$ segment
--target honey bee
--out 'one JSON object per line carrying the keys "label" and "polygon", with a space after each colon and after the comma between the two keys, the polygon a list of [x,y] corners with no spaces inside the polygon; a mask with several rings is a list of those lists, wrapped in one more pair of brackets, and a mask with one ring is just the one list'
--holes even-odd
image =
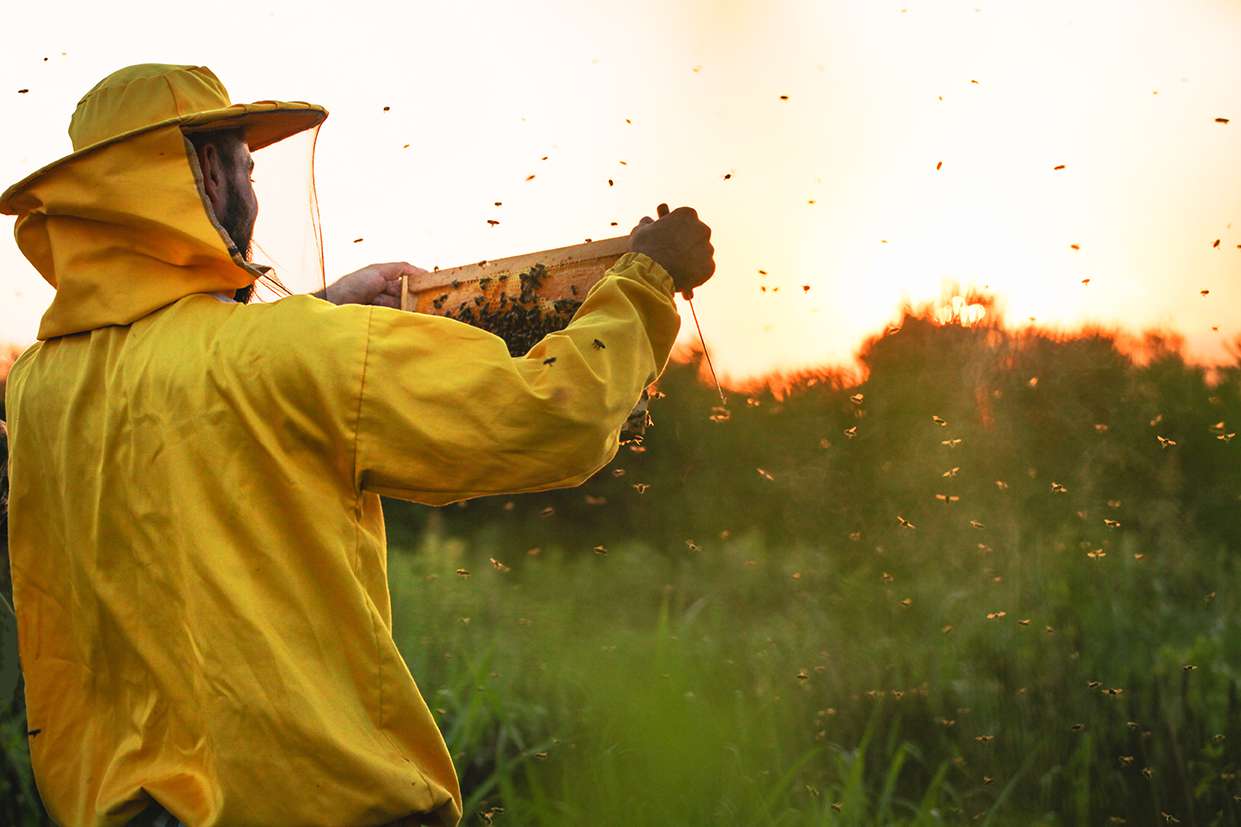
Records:
{"label": "honey bee", "polygon": [[611,475],[615,478],[618,478],[624,476],[626,472],[624,468],[617,467],[619,468],[615,468],[611,471]]}
{"label": "honey bee", "polygon": [[494,558],[489,558],[490,564],[499,572],[504,573],[510,571],[511,567]]}
{"label": "honey bee", "polygon": [[946,504],[952,504],[958,502],[961,498],[957,495],[948,495],[941,493],[936,493],[935,497],[937,500]]}
{"label": "honey bee", "polygon": [[463,568],[457,568],[455,573],[460,577],[465,578],[470,578],[470,573],[467,569]]}
{"label": "honey bee", "polygon": [[649,483],[640,482],[632,484],[632,488],[640,495],[645,493],[650,487]]}
{"label": "honey bee", "polygon": [[952,448],[959,447],[963,442],[963,438],[955,438],[941,441],[941,444],[947,447]]}
{"label": "honey bee", "polygon": [[831,447],[831,442],[826,437],[822,437],[819,441],[819,446],[823,449],[827,449]]}
{"label": "honey bee", "polygon": [[546,518],[552,516],[555,512],[555,508],[549,505],[540,511],[540,517]]}
{"label": "honey bee", "polygon": [[543,360],[543,365],[551,365],[555,363],[558,358],[553,356],[547,358]]}
{"label": "honey bee", "polygon": [[1141,773],[1145,778],[1150,779],[1153,777],[1153,770],[1149,767],[1144,767],[1141,771]]}
{"label": "honey bee", "polygon": [[774,476],[769,472],[762,468],[756,468],[758,475],[764,479],[770,481],[774,481]]}
{"label": "honey bee", "polygon": [[849,397],[849,401],[856,406],[862,406],[864,399],[864,395],[861,393],[857,393]]}
{"label": "honey bee", "polygon": [[1075,723],[1070,726],[1071,731],[1076,732],[1081,732],[1086,729],[1086,725],[1083,723]]}
{"label": "honey bee", "polygon": [[1122,501],[1113,499],[1107,501],[1107,507],[1114,509],[1118,509],[1122,506]]}
{"label": "honey bee", "polygon": [[982,529],[985,527],[984,524],[979,521],[975,520],[970,520],[969,523],[970,526],[975,529]]}
{"label": "honey bee", "polygon": [[1001,610],[995,611],[987,612],[985,616],[988,621],[999,619],[1006,617],[1006,611]]}
{"label": "honey bee", "polygon": [[951,633],[955,627],[951,624],[946,624],[941,628],[941,632],[946,635]]}
{"label": "honey bee", "polygon": [[1095,423],[1093,427],[1097,433],[1106,433],[1109,429],[1109,425],[1105,423]]}
{"label": "honey bee", "polygon": [[911,607],[913,602],[911,597],[907,597],[897,602],[898,604],[905,608]]}
{"label": "honey bee", "polygon": [[[1165,823],[1171,824],[1174,823],[1180,823],[1179,819],[1172,814],[1161,810],[1160,813],[1161,817],[1163,818]],[[1218,241],[1215,243],[1218,244]]]}
{"label": "honey bee", "polygon": [[849,539],[854,542],[859,542],[862,538],[862,531],[853,531],[848,534]]}
{"label": "honey bee", "polygon": [[1097,680],[1091,680],[1087,683],[1088,688],[1094,689],[1102,686],[1101,682]]}
{"label": "honey bee", "polygon": [[605,349],[606,345],[602,341],[595,337],[592,342],[592,346],[596,349]]}
{"label": "honey bee", "polygon": [[941,427],[947,427],[947,421],[937,415],[932,415],[932,421],[937,425]]}
{"label": "honey bee", "polygon": [[1195,671],[1198,667],[1192,664],[1187,664],[1183,666],[1183,672],[1188,672]]}
{"label": "honey bee", "polygon": [[890,584],[894,581],[894,577],[889,573],[885,571],[881,573],[881,578],[882,582],[886,584]]}
{"label": "honey bee", "polygon": [[1025,618],[1023,619],[1019,619],[1017,622],[1019,626],[1029,626],[1031,622],[1031,618]]}
{"label": "honey bee", "polygon": [[899,525],[903,527],[911,529],[915,529],[916,527],[913,523],[909,521],[899,514],[896,519]]}
{"label": "honey bee", "polygon": [[1103,521],[1106,527],[1113,528],[1117,528],[1121,526],[1119,521],[1107,518],[1106,517]]}
{"label": "honey bee", "polygon": [[799,681],[804,681],[808,680],[810,676],[806,669],[802,668],[797,672],[796,677]]}
{"label": "honey bee", "polygon": [[687,547],[690,552],[696,552],[701,550],[701,547],[692,539],[688,539],[685,541]]}
{"label": "honey bee", "polygon": [[1157,435],[1156,438],[1161,447],[1166,448],[1178,445],[1176,441],[1165,437],[1161,435]]}
{"label": "honey bee", "polygon": [[975,737],[975,741],[979,743],[989,743],[994,742],[995,736],[991,735],[980,735]]}
{"label": "honey bee", "polygon": [[1106,551],[1101,548],[1087,552],[1087,557],[1091,559],[1101,559],[1106,556]]}
{"label": "honey bee", "polygon": [[942,473],[942,478],[955,478],[959,473],[961,467],[953,467]]}
{"label": "honey bee", "polygon": [[729,410],[722,406],[714,406],[708,420],[716,423],[725,422],[731,419],[731,414]]}
{"label": "honey bee", "polygon": [[1009,486],[1005,481],[1001,480],[995,480],[995,485],[998,490],[1003,491],[1008,490]]}
{"label": "honey bee", "polygon": [[596,555],[602,556],[606,556],[608,552],[605,546],[600,544],[593,547],[593,550]]}
{"label": "honey bee", "polygon": [[1067,487],[1057,482],[1052,481],[1050,486],[1051,492],[1059,494],[1064,494],[1068,492]]}
{"label": "honey bee", "polygon": [[594,506],[601,506],[607,503],[606,497],[598,496],[587,494],[584,499],[587,505]]}
{"label": "honey bee", "polygon": [[1230,442],[1237,436],[1236,432],[1231,432],[1227,433],[1222,433],[1217,435],[1215,439],[1225,442]]}
{"label": "honey bee", "polygon": [[760,400],[751,396],[746,399],[746,403],[748,407],[758,407],[762,404]]}
{"label": "honey bee", "polygon": [[858,430],[858,426],[854,425],[844,430],[843,432],[848,439],[853,439],[857,436]]}

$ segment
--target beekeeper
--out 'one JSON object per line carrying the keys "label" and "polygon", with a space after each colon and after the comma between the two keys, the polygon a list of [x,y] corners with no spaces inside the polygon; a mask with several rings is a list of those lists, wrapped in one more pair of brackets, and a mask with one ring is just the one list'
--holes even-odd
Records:
{"label": "beekeeper", "polygon": [[[715,271],[708,230],[687,207],[634,227],[630,249],[589,293],[567,329],[547,336],[525,358],[511,358],[502,339],[454,320],[395,310],[399,276],[424,272],[405,263],[374,265],[333,283],[314,292],[250,303],[251,289],[286,294],[295,273],[260,265],[251,255],[259,199],[250,183],[251,154],[296,135],[314,135],[327,112],[302,101],[231,104],[222,83],[206,67],[145,64],[112,73],[82,97],[69,125],[73,153],[27,177],[0,196],[0,212],[14,215],[17,246],[56,291],[33,345],[15,362],[8,380],[11,571],[35,778],[49,814],[59,824],[309,825],[456,824],[462,815],[461,792],[446,744],[392,638],[381,494],[435,506],[486,495],[577,486],[605,465],[617,451],[618,431],[643,390],[664,368],[680,324],[672,296],[702,283]],[[307,192],[301,182],[285,181],[277,190]]]}

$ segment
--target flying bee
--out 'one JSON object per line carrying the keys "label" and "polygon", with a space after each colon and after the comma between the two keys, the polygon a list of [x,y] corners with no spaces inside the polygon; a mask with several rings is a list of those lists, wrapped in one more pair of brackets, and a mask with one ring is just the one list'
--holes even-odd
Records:
{"label": "flying bee", "polygon": [[995,480],[995,485],[998,490],[1003,491],[1008,490],[1009,487],[1006,481],[1000,480]]}
{"label": "flying bee", "polygon": [[648,483],[640,482],[632,484],[632,488],[640,495],[645,493],[649,489],[650,485]]}
{"label": "flying bee", "polygon": [[963,438],[955,438],[941,441],[941,444],[947,447],[952,448],[959,447],[963,442]]}
{"label": "flying bee", "polygon": [[947,427],[947,421],[937,415],[932,415],[932,421],[937,425],[941,427]]}
{"label": "flying bee", "polygon": [[1029,626],[1032,619],[1026,618],[1024,619],[1019,619],[1017,622],[1019,626]]}
{"label": "flying bee", "polygon": [[756,468],[758,475],[764,479],[770,481],[774,481],[774,476],[769,472],[762,468]]}
{"label": "flying bee", "polygon": [[975,741],[979,743],[990,743],[994,741],[995,736],[991,735],[980,735],[975,737]]}
{"label": "flying bee", "polygon": [[760,400],[751,396],[746,399],[746,403],[748,407],[758,407],[762,404]]}
{"label": "flying bee", "polygon": [[896,519],[899,525],[903,527],[911,529],[915,529],[916,527],[913,523],[909,521],[899,514]]}
{"label": "flying bee", "polygon": [[857,435],[858,429],[859,428],[855,425],[844,430],[843,432],[848,439],[854,439]]}
{"label": "flying bee", "polygon": [[1057,482],[1052,481],[1050,487],[1052,492],[1059,494],[1064,494],[1068,492],[1067,487]]}
{"label": "flying bee", "polygon": [[958,502],[961,498],[957,495],[949,495],[941,493],[936,493],[935,497],[937,500],[946,504],[952,504]]}
{"label": "flying bee", "polygon": [[1098,688],[1102,686],[1101,682],[1097,680],[1090,680],[1087,685],[1089,689],[1094,689]]}
{"label": "flying bee", "polygon": [[1104,525],[1110,528],[1117,528],[1121,525],[1119,521],[1107,518],[1103,518]]}
{"label": "flying bee", "polygon": [[499,572],[504,573],[510,571],[511,567],[494,558],[489,558],[490,564]]}
{"label": "flying bee", "polygon": [[997,611],[987,612],[985,617],[988,621],[1005,618],[1008,612],[1001,610]]}
{"label": "flying bee", "polygon": [[889,573],[885,571],[881,573],[882,582],[886,584],[890,584],[894,581],[894,577]]}
{"label": "flying bee", "polygon": [[595,349],[605,349],[606,345],[602,341],[597,338],[594,338],[592,344]]}
{"label": "flying bee", "polygon": [[1177,442],[1173,439],[1167,438],[1161,435],[1157,435],[1156,438],[1161,447],[1165,449],[1169,447],[1176,446]]}
{"label": "flying bee", "polygon": [[827,449],[831,447],[831,442],[826,437],[822,437],[819,441],[819,446],[823,449]]}
{"label": "flying bee", "polygon": [[907,597],[897,602],[898,604],[905,608],[911,607],[913,602],[911,597]]}
{"label": "flying bee", "polygon": [[857,393],[849,397],[849,401],[856,406],[862,405],[864,400],[864,395],[861,393]]}
{"label": "flying bee", "polygon": [[1144,767],[1141,771],[1141,773],[1145,778],[1150,779],[1153,777],[1153,770],[1149,767]]}
{"label": "flying bee", "polygon": [[1183,666],[1183,672],[1189,672],[1197,670],[1197,666],[1192,664],[1187,664]]}
{"label": "flying bee", "polygon": [[607,503],[606,497],[596,496],[588,494],[584,496],[586,504],[592,506],[601,506]]}
{"label": "flying bee", "polygon": [[463,568],[457,568],[455,573],[460,577],[465,578],[470,578],[470,573],[467,569]]}
{"label": "flying bee", "polygon": [[1113,499],[1107,501],[1107,507],[1114,509],[1118,509],[1122,506],[1122,501]]}
{"label": "flying bee", "polygon": [[547,358],[543,360],[543,365],[553,365],[556,361],[557,357],[552,356]]}
{"label": "flying bee", "polygon": [[1106,433],[1109,429],[1109,425],[1105,423],[1095,423],[1093,427],[1097,433]]}
{"label": "flying bee", "polygon": [[731,413],[725,406],[714,406],[708,420],[716,423],[729,421],[731,418]]}
{"label": "flying bee", "polygon": [[959,473],[961,467],[954,467],[942,473],[942,478],[955,478]]}
{"label": "flying bee", "polygon": [[687,549],[691,552],[696,552],[701,550],[701,547],[692,539],[688,539],[684,542],[686,542]]}
{"label": "flying bee", "polygon": [[803,668],[797,672],[796,677],[799,681],[804,681],[808,680],[810,676],[807,670]]}
{"label": "flying bee", "polygon": [[970,520],[969,523],[970,526],[975,529],[982,529],[985,527],[984,524],[979,521],[975,520]]}
{"label": "flying bee", "polygon": [[601,556],[606,556],[608,552],[605,546],[600,544],[593,547],[594,554]]}
{"label": "flying bee", "polygon": [[1106,551],[1101,548],[1099,548],[1087,552],[1087,557],[1091,559],[1100,559],[1106,556]]}
{"label": "flying bee", "polygon": [[1220,421],[1210,426],[1210,430],[1218,431],[1223,432],[1226,428],[1225,421]]}
{"label": "flying bee", "polygon": [[1075,723],[1070,727],[1071,731],[1076,732],[1081,732],[1086,729],[1086,725],[1083,723]]}
{"label": "flying bee", "polygon": [[855,542],[859,542],[862,538],[862,531],[854,531],[850,532],[848,536],[851,541]]}
{"label": "flying bee", "polygon": [[619,468],[615,468],[611,471],[611,475],[615,478],[618,478],[624,476],[626,472],[624,468],[617,467]]}
{"label": "flying bee", "polygon": [[549,505],[540,511],[540,517],[546,518],[552,516],[555,512],[555,508]]}
{"label": "flying bee", "polygon": [[1236,432],[1231,432],[1227,433],[1221,433],[1216,436],[1217,440],[1225,442],[1230,442],[1237,436]]}

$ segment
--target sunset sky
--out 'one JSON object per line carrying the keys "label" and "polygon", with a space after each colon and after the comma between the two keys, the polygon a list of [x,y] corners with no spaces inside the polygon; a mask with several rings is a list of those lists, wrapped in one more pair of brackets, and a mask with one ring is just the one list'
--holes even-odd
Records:
{"label": "sunset sky", "polygon": [[[9,4],[0,41],[0,188],[68,152],[67,121],[80,96],[111,70],[139,62],[204,63],[220,76],[236,102],[273,98],[319,102],[331,112],[319,135],[316,167],[329,279],[371,262],[404,259],[422,267],[447,266],[622,234],[660,201],[694,206],[714,230],[718,275],[694,299],[715,363],[733,378],[823,362],[848,363],[862,338],[895,319],[902,301],[939,299],[952,284],[986,289],[1001,299],[1009,322],[1072,326],[1088,321],[1177,330],[1200,359],[1218,360],[1241,333],[1241,6],[1224,0],[1131,0],[762,2],[488,3],[383,4],[356,0],[319,10],[302,3],[217,2],[205,4],[132,3],[83,5],[68,16],[60,4]],[[4,217],[0,251],[0,341],[31,342],[51,291],[11,242],[12,217]]]}

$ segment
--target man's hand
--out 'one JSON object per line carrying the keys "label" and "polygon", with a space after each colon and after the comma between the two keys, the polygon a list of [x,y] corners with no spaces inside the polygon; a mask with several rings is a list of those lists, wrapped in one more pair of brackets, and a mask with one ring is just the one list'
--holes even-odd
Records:
{"label": "man's hand", "polygon": [[400,276],[405,275],[411,276],[424,275],[429,272],[405,262],[373,264],[342,277],[322,291],[312,294],[338,305],[353,303],[400,308]]}
{"label": "man's hand", "polygon": [[644,253],[662,266],[672,277],[677,291],[691,296],[694,288],[704,283],[713,275],[715,268],[713,247],[710,243],[710,228],[699,220],[695,209],[683,206],[669,213],[667,204],[660,204],[657,210],[658,221],[645,216],[633,229],[630,236],[630,251]]}

